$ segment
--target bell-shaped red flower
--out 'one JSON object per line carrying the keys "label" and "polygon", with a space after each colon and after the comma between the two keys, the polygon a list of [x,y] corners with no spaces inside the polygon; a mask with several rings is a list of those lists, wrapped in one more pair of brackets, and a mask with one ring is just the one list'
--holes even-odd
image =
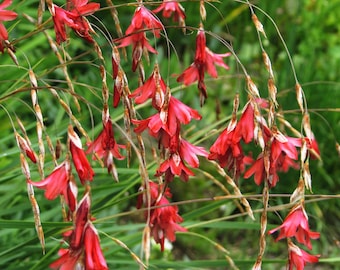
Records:
{"label": "bell-shaped red flower", "polygon": [[282,224],[282,225],[276,228],[269,231],[268,233],[271,234],[279,230],[280,230],[280,233],[276,240],[277,241],[284,238],[288,238],[295,237],[298,242],[308,247],[306,248],[312,249],[312,247],[310,239],[317,239],[320,237],[320,233],[310,231],[308,221],[308,217],[302,205],[300,203],[298,206],[293,208],[288,215]]}
{"label": "bell-shaped red flower", "polygon": [[126,35],[122,38],[115,41],[121,44],[117,47],[124,47],[129,46],[131,43],[133,47],[133,57],[132,70],[135,71],[140,61],[144,51],[146,50],[152,53],[156,54],[157,52],[149,43],[145,33],[147,31],[152,31],[153,35],[157,38],[160,36],[160,32],[164,27],[160,21],[146,8],[142,4],[136,8],[136,9],[130,25],[125,33]]}
{"label": "bell-shaped red flower", "polygon": [[67,197],[68,184],[69,180],[70,170],[70,164],[68,160],[65,160],[65,161],[55,168],[51,174],[49,176],[42,180],[38,182],[29,181],[32,185],[45,190],[45,196],[48,200],[52,200],[54,199],[59,195],[64,195],[64,197]]}
{"label": "bell-shaped red flower", "polygon": [[90,42],[93,42],[93,39],[90,34],[93,30],[88,22],[84,16],[92,14],[100,8],[100,3],[88,3],[88,0],[72,0],[68,1],[67,10],[62,9],[54,4],[51,5],[50,11],[52,15],[54,23],[54,28],[56,35],[56,40],[58,44],[67,40],[65,24],[71,28],[81,37]]}
{"label": "bell-shaped red flower", "polygon": [[74,131],[72,127],[73,126],[69,126],[68,131],[69,142],[69,146],[72,158],[73,163],[75,167],[82,185],[84,185],[86,180],[91,181],[93,180],[94,172],[86,157],[84,150],[82,149],[82,145],[81,141],[79,137]]}
{"label": "bell-shaped red flower", "polygon": [[[158,185],[153,182],[149,182],[151,199],[151,206],[157,206],[156,208],[151,210],[149,224],[151,229],[151,233],[155,241],[161,245],[161,250],[164,251],[164,244],[165,238],[172,242],[176,240],[175,233],[177,231],[186,231],[188,230],[178,224],[183,221],[182,217],[178,213],[178,207],[169,205],[170,204],[167,198],[170,198],[172,195],[169,188],[165,189],[163,194],[159,194],[163,191],[163,185]],[[138,207],[139,209],[142,205],[147,206],[146,195],[143,193],[139,195],[137,208]],[[146,210],[145,217],[147,217],[148,213]],[[145,187],[142,188],[145,190]]]}
{"label": "bell-shaped red flower", "polygon": [[218,75],[216,70],[215,65],[218,65],[226,69],[230,68],[223,62],[223,58],[229,56],[231,53],[220,54],[216,54],[209,50],[206,46],[206,39],[204,29],[201,27],[198,31],[196,39],[196,49],[194,62],[177,78],[177,82],[182,82],[186,85],[189,85],[198,80],[198,88],[200,92],[201,103],[202,105],[207,96],[206,86],[204,80],[206,71],[211,77],[216,78]]}
{"label": "bell-shaped red flower", "polygon": [[85,269],[88,270],[106,270],[108,269],[105,258],[104,257],[101,248],[99,240],[98,232],[97,231],[91,222],[89,222],[86,227],[85,229],[84,236],[84,243],[85,249],[84,247],[85,257]]}
{"label": "bell-shaped red flower", "polygon": [[288,246],[289,254],[289,270],[295,270],[293,269],[300,270],[304,270],[307,263],[317,263],[319,260],[320,255],[312,255],[301,249],[290,241],[289,242],[289,248]]}
{"label": "bell-shaped red flower", "polygon": [[162,16],[165,18],[170,18],[173,14],[173,18],[175,22],[179,22],[180,26],[184,26],[185,25],[185,21],[184,23],[186,16],[184,10],[184,9],[181,4],[174,0],[163,0],[162,4],[157,8],[152,11],[155,13],[157,13],[162,11]]}
{"label": "bell-shaped red flower", "polygon": [[[103,130],[93,142],[88,145],[88,149],[86,150],[86,154],[95,153],[99,158],[104,159],[104,164],[110,174],[111,172],[115,178],[117,178],[115,168],[114,162],[113,158],[120,160],[124,159],[124,156],[120,155],[119,148],[125,148],[124,145],[117,144],[114,135],[113,129],[112,122],[109,116],[105,116],[103,124]],[[94,158],[95,160],[95,155]]]}

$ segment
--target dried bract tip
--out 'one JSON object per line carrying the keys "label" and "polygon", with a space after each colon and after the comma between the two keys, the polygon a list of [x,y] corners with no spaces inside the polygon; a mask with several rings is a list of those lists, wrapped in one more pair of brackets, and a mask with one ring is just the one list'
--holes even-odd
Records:
{"label": "dried bract tip", "polygon": [[301,86],[298,82],[295,86],[296,94],[296,98],[301,111],[303,112],[301,113],[304,113],[303,98],[303,91]]}
{"label": "dried bract tip", "polygon": [[303,200],[305,191],[304,186],[304,181],[301,177],[300,179],[297,187],[294,191],[290,197],[290,203],[297,203]]}
{"label": "dried bract tip", "polygon": [[268,89],[270,97],[272,102],[274,103],[275,107],[278,107],[278,104],[276,98],[277,93],[277,89],[275,85],[274,79],[273,78],[269,78],[268,81]]}
{"label": "dried bract tip", "polygon": [[268,55],[264,50],[262,53],[264,63],[266,68],[269,73],[271,79],[275,78],[274,77],[274,76],[271,63],[270,59]]}
{"label": "dried bract tip", "polygon": [[303,121],[302,119],[303,125],[303,127],[306,135],[309,140],[310,138],[310,140],[314,139],[314,136],[311,129],[310,122],[310,118],[308,113],[305,113],[303,116]]}
{"label": "dried bract tip", "polygon": [[267,38],[262,24],[259,20],[257,16],[255,16],[257,15],[253,13],[252,15],[252,19],[255,26],[257,30],[258,31],[262,33],[265,38]]}
{"label": "dried bract tip", "polygon": [[200,2],[200,14],[201,18],[203,21],[206,20],[206,11],[204,3],[206,1],[202,0]]}
{"label": "dried bract tip", "polygon": [[261,97],[260,96],[257,86],[254,83],[249,75],[246,76],[247,86],[248,90],[253,97],[257,98]]}
{"label": "dried bract tip", "polygon": [[36,89],[38,86],[36,77],[33,71],[33,70],[30,69],[29,72],[29,76],[32,88]]}
{"label": "dried bract tip", "polygon": [[307,162],[306,161],[303,165],[303,176],[306,188],[312,192],[312,181],[310,172],[309,167],[309,163]]}
{"label": "dried bract tip", "polygon": [[340,158],[340,145],[337,141],[336,144],[336,150],[338,153],[338,154]]}

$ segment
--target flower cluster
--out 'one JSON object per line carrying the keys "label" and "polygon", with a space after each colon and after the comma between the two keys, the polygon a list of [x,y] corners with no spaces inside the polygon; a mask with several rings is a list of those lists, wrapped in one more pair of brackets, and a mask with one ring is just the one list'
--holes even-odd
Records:
{"label": "flower cluster", "polygon": [[135,132],[139,133],[148,128],[150,135],[158,139],[159,145],[166,153],[166,160],[162,163],[157,171],[156,176],[160,176],[164,173],[166,182],[172,181],[175,175],[179,176],[186,182],[190,176],[194,175],[192,171],[185,165],[184,161],[194,168],[198,167],[199,163],[197,156],[198,155],[207,157],[208,153],[201,147],[195,146],[184,140],[180,135],[181,125],[190,123],[191,119],[201,119],[200,114],[195,110],[184,104],[179,100],[172,96],[166,87],[164,82],[157,71],[157,65],[155,70],[145,84],[134,91],[130,96],[135,97],[136,103],[144,102],[146,99],[151,98],[153,107],[159,112],[144,120],[133,120],[132,122],[136,125]]}
{"label": "flower cluster", "polygon": [[89,193],[86,193],[79,203],[75,213],[75,217],[72,230],[71,230],[64,234],[65,240],[68,244],[68,249],[61,248],[58,253],[60,257],[57,260],[50,264],[50,268],[55,269],[76,269],[99,270],[104,270],[108,269],[106,262],[101,249],[97,230],[95,228],[91,220],[90,211],[90,200]]}
{"label": "flower cluster", "polygon": [[[150,216],[149,221],[149,225],[151,229],[151,233],[156,243],[159,243],[161,247],[161,251],[164,251],[164,243],[165,239],[166,239],[172,242],[176,240],[175,233],[177,231],[184,232],[187,230],[179,225],[183,220],[178,214],[178,210],[177,206],[171,206],[168,200],[172,195],[169,188],[164,188],[164,185],[159,185],[151,181],[147,184],[149,184],[150,193],[150,197],[151,201],[148,204],[148,199],[145,192],[141,193],[138,198],[137,208],[146,207],[149,205],[152,207],[150,214],[146,209],[145,214],[146,220],[149,214]],[[145,191],[146,187],[144,186],[139,190]]]}
{"label": "flower cluster", "polygon": [[80,138],[70,125],[68,129],[68,137],[69,141],[68,145],[71,158],[81,183],[87,190],[81,201],[77,205],[77,197],[78,189],[73,177],[71,170],[71,165],[68,154],[64,161],[54,169],[52,173],[44,179],[38,182],[28,181],[32,185],[45,190],[45,197],[49,200],[53,200],[61,195],[69,209],[69,213],[66,218],[74,223],[74,228],[65,235],[65,240],[70,244],[68,249],[60,249],[59,254],[61,257],[49,266],[53,269],[73,269],[85,265],[85,269],[90,269],[94,270],[103,269],[108,269],[100,247],[98,234],[91,220],[90,211],[90,198],[89,191],[90,187],[86,185],[88,180],[93,182],[94,172],[89,162],[86,157],[86,153],[95,152],[99,158],[104,158],[105,164],[108,168],[109,172],[113,170],[113,156],[120,159],[123,158],[118,151],[118,146],[114,140],[111,120],[108,118],[102,132],[95,141],[91,144],[86,152],[83,149]]}

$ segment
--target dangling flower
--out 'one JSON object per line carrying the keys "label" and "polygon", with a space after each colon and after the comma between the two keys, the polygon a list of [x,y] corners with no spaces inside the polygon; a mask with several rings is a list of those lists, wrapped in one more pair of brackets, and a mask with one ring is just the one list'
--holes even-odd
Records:
{"label": "dangling flower", "polygon": [[4,25],[3,24],[4,21],[11,21],[17,18],[17,13],[7,10],[3,10],[7,7],[12,4],[12,0],[4,0],[0,5],[0,50],[2,53],[4,52],[5,42],[8,41],[8,33]]}
{"label": "dangling flower", "polygon": [[154,108],[159,110],[163,107],[164,103],[166,89],[166,85],[164,81],[160,75],[160,73],[158,65],[156,64],[153,72],[149,78],[143,85],[137,88],[134,92],[129,95],[130,98],[135,98],[135,103],[140,104],[144,103],[147,99],[151,98],[152,100],[152,104]]}
{"label": "dangling flower", "polygon": [[[109,116],[106,116],[103,125],[103,130],[93,142],[88,145],[88,148],[85,153],[88,154],[92,153],[96,153],[97,156],[102,159],[103,157],[105,166],[110,174],[111,172],[116,179],[117,177],[114,163],[113,158],[120,160],[124,159],[124,156],[120,155],[119,148],[125,148],[124,145],[117,144],[114,135],[113,129],[112,122]],[[95,160],[95,155],[94,158]]]}
{"label": "dangling flower", "polygon": [[133,57],[132,70],[135,71],[140,61],[143,54],[146,50],[152,53],[156,54],[157,52],[149,43],[145,33],[145,31],[151,31],[156,38],[160,37],[160,32],[164,27],[160,21],[146,8],[142,4],[136,8],[136,9],[130,25],[126,31],[124,37],[115,41],[121,44],[117,47],[125,47],[131,44],[133,45]]}
{"label": "dangling flower", "polygon": [[[178,213],[178,207],[169,205],[170,203],[167,198],[170,198],[172,195],[169,188],[165,189],[163,194],[160,195],[160,192],[164,190],[162,185],[158,186],[157,184],[150,181],[149,183],[150,189],[150,193],[152,202],[151,206],[157,206],[157,208],[151,210],[150,214],[150,218],[149,225],[151,229],[151,233],[155,241],[161,245],[161,251],[164,251],[164,244],[165,238],[172,242],[176,240],[175,233],[177,231],[186,231],[188,230],[178,224],[183,221],[182,217]],[[138,199],[138,203],[137,207],[139,208],[142,206],[142,202],[147,207],[147,203],[145,194],[140,194]],[[148,213],[146,210],[145,215],[147,218]],[[145,187],[142,188],[145,189]]]}
{"label": "dangling flower", "polygon": [[51,5],[50,11],[52,15],[54,23],[54,28],[56,35],[56,40],[58,44],[67,40],[65,25],[67,25],[73,29],[79,36],[90,42],[93,42],[93,39],[89,33],[94,32],[89,23],[84,16],[91,15],[100,8],[100,3],[88,3],[88,0],[72,0],[68,2],[67,10],[62,9],[54,4]]}
{"label": "dangling flower", "polygon": [[183,27],[185,26],[185,20],[186,16],[184,10],[184,9],[181,4],[174,0],[164,0],[162,4],[157,8],[152,11],[155,13],[157,13],[162,11],[162,16],[165,18],[170,18],[173,14],[173,18],[175,22],[179,22],[179,25]]}
{"label": "dangling flower", "polygon": [[174,97],[170,96],[167,110],[162,110],[158,113],[144,120],[133,120],[132,122],[138,126],[134,131],[139,133],[143,131],[147,128],[149,128],[150,134],[155,137],[159,137],[159,133],[163,130],[171,136],[173,136],[177,133],[180,126],[179,124],[187,124],[193,119],[201,120],[200,114],[195,110],[186,105]]}
{"label": "dangling flower", "polygon": [[69,179],[70,169],[70,164],[68,160],[65,160],[65,161],[55,168],[51,174],[49,176],[42,180],[38,182],[34,182],[29,180],[29,183],[37,187],[45,190],[45,196],[48,200],[52,200],[54,199],[59,195],[64,195],[64,197],[67,197],[67,192]]}
{"label": "dangling flower", "polygon": [[307,263],[317,263],[319,260],[320,255],[312,255],[299,248],[299,247],[295,245],[290,241],[288,242],[289,258],[289,270],[294,270],[292,269],[300,270],[304,270]]}
{"label": "dangling flower", "polygon": [[93,180],[94,172],[86,157],[84,150],[82,149],[82,145],[81,141],[79,137],[74,131],[72,127],[73,126],[69,126],[68,131],[69,142],[69,146],[73,162],[77,172],[82,185],[84,185],[86,180],[91,181]]}
{"label": "dangling flower", "polygon": [[91,222],[90,221],[86,227],[84,234],[84,243],[85,249],[84,247],[85,257],[85,269],[88,270],[107,270],[108,268],[100,246],[100,244],[97,230],[95,228]]}
{"label": "dangling flower", "polygon": [[218,161],[219,165],[224,168],[225,166],[231,173],[232,171],[237,179],[240,174],[244,172],[246,164],[249,164],[253,159],[244,155],[242,147],[239,140],[234,140],[237,125],[236,120],[232,120],[229,124],[227,128],[225,128],[213,144],[210,149],[210,153],[207,159]]}
{"label": "dangling flower", "polygon": [[279,230],[280,230],[280,233],[276,240],[277,241],[284,238],[288,238],[295,237],[299,243],[306,245],[310,250],[312,247],[310,239],[317,239],[320,237],[320,233],[310,231],[308,221],[308,217],[302,205],[300,203],[298,206],[293,208],[288,215],[282,224],[282,225],[276,228],[269,231],[268,233],[271,234]]}
{"label": "dangling flower", "polygon": [[196,49],[194,62],[177,78],[177,82],[182,82],[186,85],[189,85],[198,80],[198,88],[200,92],[201,104],[202,105],[207,96],[206,86],[204,80],[205,72],[206,72],[215,79],[218,75],[215,66],[218,65],[228,70],[228,66],[223,62],[223,58],[229,56],[231,53],[220,54],[216,54],[210,51],[206,46],[206,39],[204,29],[200,26],[196,39]]}

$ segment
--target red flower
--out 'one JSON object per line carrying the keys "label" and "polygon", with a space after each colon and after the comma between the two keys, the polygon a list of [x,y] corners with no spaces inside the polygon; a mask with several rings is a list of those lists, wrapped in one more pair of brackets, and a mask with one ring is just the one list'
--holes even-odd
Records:
{"label": "red flower", "polygon": [[197,157],[197,155],[207,157],[208,155],[207,151],[204,148],[204,147],[195,146],[186,141],[182,139],[180,139],[179,153],[182,159],[188,163],[191,167],[197,168],[199,165],[199,161]]}
{"label": "red flower", "polygon": [[81,254],[80,252],[76,253],[77,252],[73,252],[69,249],[65,249],[63,248],[58,251],[58,255],[60,256],[57,260],[50,264],[49,267],[53,269],[68,270],[78,269],[78,267],[81,269],[79,266],[82,266],[82,262],[81,264],[80,259]]}
{"label": "red flower", "polygon": [[228,66],[223,62],[223,58],[229,56],[229,53],[223,54],[216,54],[210,51],[206,46],[206,39],[204,29],[200,28],[197,35],[196,40],[196,49],[194,62],[177,78],[177,82],[182,82],[186,85],[189,85],[198,80],[198,89],[200,90],[201,104],[207,96],[206,87],[204,81],[205,72],[206,72],[215,79],[218,75],[215,67],[215,63],[216,64],[228,70]]}
{"label": "red flower", "polygon": [[104,270],[108,269],[106,262],[101,249],[98,235],[97,231],[91,222],[89,222],[85,230],[84,235],[85,257],[85,269],[88,270]]}
{"label": "red flower", "polygon": [[38,182],[29,181],[32,185],[45,190],[45,196],[48,200],[52,200],[54,199],[59,195],[64,195],[64,197],[67,197],[68,181],[69,183],[70,166],[69,161],[66,160],[54,169],[52,173],[47,177],[44,179]]}
{"label": "red flower", "polygon": [[160,75],[158,65],[155,65],[154,71],[153,72],[147,81],[141,86],[137,88],[134,92],[129,95],[130,98],[135,98],[135,102],[138,104],[144,103],[147,99],[151,98],[152,100],[153,107],[158,110],[162,108],[164,104],[164,99],[165,99],[164,95],[166,91],[166,85],[164,81]]}
{"label": "red flower", "polygon": [[179,22],[181,26],[184,26],[184,22],[186,17],[184,10],[184,9],[177,1],[171,0],[164,0],[162,4],[157,8],[152,11],[155,13],[157,13],[162,11],[162,16],[166,18],[170,18],[172,15],[173,13],[174,17],[174,21]]}
{"label": "red flower", "polygon": [[69,126],[68,131],[69,142],[69,146],[72,157],[72,159],[82,185],[84,185],[86,180],[91,181],[93,180],[94,172],[87,159],[84,150],[82,149],[82,145],[81,141],[79,137],[74,131],[72,127],[73,126]]}
{"label": "red flower", "polygon": [[83,238],[85,227],[89,220],[90,212],[90,206],[91,202],[90,200],[89,193],[87,192],[79,203],[76,211],[76,215],[74,223],[74,228],[70,237],[70,248],[74,250],[76,250],[83,247]]}
{"label": "red flower", "polygon": [[171,136],[177,134],[180,127],[179,124],[188,124],[193,118],[198,120],[202,119],[201,118],[200,114],[195,110],[186,105],[177,99],[171,96],[169,100],[168,107],[166,110],[163,110],[156,114],[144,120],[133,120],[132,122],[139,126],[135,130],[135,132],[139,133],[148,128],[149,128],[150,133],[153,137],[157,137],[161,134],[159,134],[162,130],[166,132]]}
{"label": "red flower", "polygon": [[301,270],[305,269],[307,262],[312,263],[317,263],[319,260],[320,255],[311,255],[298,247],[289,241],[289,270],[294,270],[292,269]]}
{"label": "red flower", "polygon": [[124,156],[120,155],[119,148],[125,148],[125,146],[116,143],[113,130],[112,122],[109,116],[105,116],[106,118],[103,124],[103,130],[93,142],[88,145],[88,149],[86,150],[86,154],[92,153],[96,153],[97,156],[104,159],[104,164],[108,170],[108,172],[113,174],[116,179],[116,175],[114,162],[113,158],[120,160],[124,159]]}
{"label": "red flower", "polygon": [[231,121],[226,129],[224,129],[210,149],[210,153],[207,159],[213,160],[217,160],[221,167],[226,167],[229,171],[234,172],[236,178],[238,178],[240,174],[245,170],[245,165],[250,163],[252,160],[250,157],[244,156],[243,151],[241,145],[239,141],[234,140],[235,136],[236,128],[235,130],[236,125],[235,121]]}
{"label": "red flower", "polygon": [[93,42],[93,39],[89,33],[93,31],[89,23],[84,16],[92,14],[100,8],[100,3],[89,3],[88,5],[88,0],[71,0],[67,10],[62,9],[54,4],[52,4],[51,12],[53,17],[54,25],[54,29],[56,34],[56,38],[58,45],[62,42],[66,41],[67,37],[66,35],[65,24],[72,28],[79,36],[85,39],[90,42]]}
{"label": "red flower", "polygon": [[282,225],[276,228],[269,231],[268,233],[271,234],[279,230],[280,230],[280,233],[276,240],[277,241],[281,239],[286,238],[295,237],[299,243],[306,245],[310,250],[312,247],[310,239],[316,239],[320,237],[320,233],[310,231],[308,221],[308,217],[302,205],[298,205],[298,206],[292,209],[282,224]]}
{"label": "red flower", "polygon": [[239,121],[235,127],[235,131],[233,135],[233,141],[237,143],[238,142],[242,139],[243,139],[245,143],[249,143],[253,140],[254,136],[255,123],[254,122],[254,110],[253,106],[251,102],[248,102],[248,103],[243,111]]}
{"label": "red flower", "polygon": [[165,174],[165,178],[167,182],[171,182],[173,179],[175,175],[180,176],[180,178],[184,181],[188,181],[189,177],[189,176],[193,176],[194,174],[190,169],[186,167],[178,153],[174,153],[170,155],[170,157],[161,164],[156,173],[155,176],[161,176],[164,172]]}
{"label": "red flower", "polygon": [[3,26],[3,21],[11,21],[15,19],[16,19],[17,15],[18,14],[12,11],[7,10],[3,10],[10,5],[11,5],[12,1],[13,0],[4,0],[0,5],[0,51],[3,52],[4,52],[4,44],[8,39],[8,33],[4,25]]}
{"label": "red flower", "polygon": [[156,38],[160,37],[160,32],[164,27],[160,21],[147,9],[142,5],[136,8],[136,9],[130,25],[125,32],[126,36],[116,41],[120,43],[119,47],[124,47],[133,44],[133,57],[132,70],[135,71],[145,49],[151,52],[156,54],[157,52],[149,43],[146,37],[145,31],[151,30]]}
{"label": "red flower", "polygon": [[[164,242],[165,238],[172,242],[176,240],[175,233],[177,231],[181,231],[183,232],[188,230],[177,224],[183,221],[182,217],[178,216],[178,207],[169,205],[169,202],[166,197],[171,197],[171,194],[169,188],[166,189],[164,193],[160,196],[159,192],[163,190],[163,186],[159,186],[153,182],[149,182],[150,188],[151,193],[150,194],[153,201],[152,206],[159,206],[151,211],[149,223],[154,240],[161,245],[161,251],[164,251]],[[144,204],[147,205],[145,198],[145,194],[140,194],[137,207],[141,206],[140,202],[143,201]],[[144,215],[147,217],[147,210]]]}

